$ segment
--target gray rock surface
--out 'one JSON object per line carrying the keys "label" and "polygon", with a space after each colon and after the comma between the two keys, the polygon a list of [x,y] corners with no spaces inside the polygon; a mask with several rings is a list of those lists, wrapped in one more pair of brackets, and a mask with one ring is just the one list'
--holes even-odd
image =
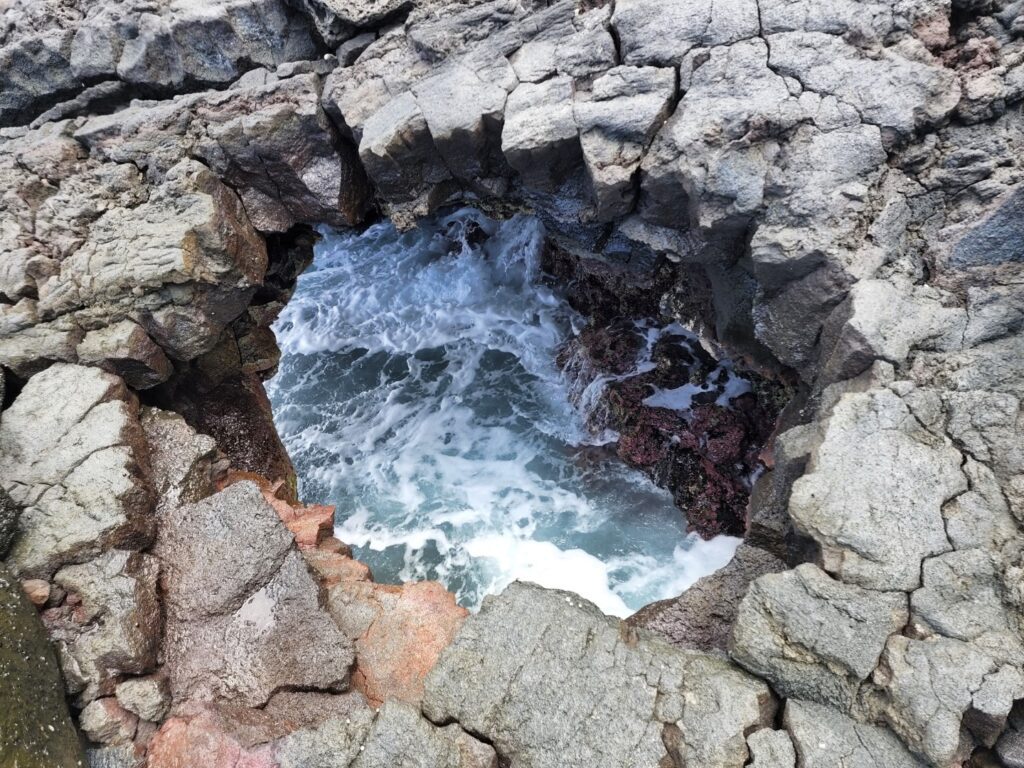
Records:
{"label": "gray rock surface", "polygon": [[785,704],[783,723],[792,740],[802,768],[920,768],[923,764],[908,752],[895,736],[885,729],[859,723],[826,706],[792,699]]}
{"label": "gray rock surface", "polygon": [[673,648],[648,635],[636,635],[573,594],[542,589],[526,583],[514,583],[499,596],[488,598],[478,615],[469,618],[427,679],[422,711],[434,722],[457,721],[471,732],[480,734],[514,765],[549,765],[640,766],[668,764],[714,766],[743,766],[750,754],[744,736],[751,729],[769,724],[776,705],[767,686],[717,658]]}
{"label": "gray rock surface", "polygon": [[161,564],[160,582],[167,612],[164,651],[174,701],[222,700],[257,708],[281,688],[336,691],[345,690],[353,657],[352,645],[321,606],[319,591],[289,533],[254,484],[244,480],[198,503],[186,504],[165,512],[153,552]]}
{"label": "gray rock surface", "polygon": [[860,685],[874,670],[889,636],[900,631],[908,620],[907,597],[901,592],[880,592],[863,589],[834,580],[814,565],[806,564],[784,573],[764,575],[754,581],[739,607],[730,644],[730,656],[753,673],[768,680],[781,696],[845,708],[852,705]]}
{"label": "gray rock surface", "polygon": [[119,378],[96,369],[59,364],[32,378],[0,421],[0,477],[12,499],[23,507],[9,560],[10,567],[21,577],[50,577],[59,567],[95,556],[110,546],[144,545],[152,536],[152,492],[144,473],[148,452],[138,420],[137,403]]}
{"label": "gray rock surface", "polygon": [[796,756],[791,737],[784,731],[778,731],[765,728],[757,731],[748,737],[747,741],[752,755],[751,768],[796,768]]}

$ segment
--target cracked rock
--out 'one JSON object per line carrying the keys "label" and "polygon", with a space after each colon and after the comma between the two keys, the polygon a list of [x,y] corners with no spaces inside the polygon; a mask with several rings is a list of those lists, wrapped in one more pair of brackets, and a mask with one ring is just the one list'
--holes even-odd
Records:
{"label": "cracked rock", "polygon": [[428,677],[422,710],[434,722],[458,721],[463,727],[486,738],[507,760],[539,767],[573,764],[594,766],[659,765],[743,766],[749,756],[745,733],[770,723],[775,704],[767,686],[717,658],[673,648],[645,633],[636,635],[577,596],[516,582],[499,596],[487,598],[479,614],[469,617]]}
{"label": "cracked rock", "polygon": [[739,609],[733,628],[730,648],[731,657],[753,673],[768,680],[782,696],[848,708],[853,704],[860,683],[872,674],[888,637],[906,625],[908,615],[906,595],[901,592],[875,592],[835,581],[814,565],[805,564],[784,573],[765,575],[753,582]]}

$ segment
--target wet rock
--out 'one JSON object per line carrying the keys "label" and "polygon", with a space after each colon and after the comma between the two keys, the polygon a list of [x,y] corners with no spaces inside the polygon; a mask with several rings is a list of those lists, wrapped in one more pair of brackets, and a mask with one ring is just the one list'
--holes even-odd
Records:
{"label": "wet rock", "polygon": [[8,562],[20,577],[49,577],[62,565],[85,560],[112,546],[142,546],[150,540],[152,528],[152,495],[146,475],[147,448],[138,420],[137,404],[120,379],[97,369],[57,364],[30,380],[0,422],[0,475],[13,500],[24,507]]}
{"label": "wet rock", "polygon": [[783,723],[791,738],[803,768],[835,768],[838,759],[845,768],[923,768],[924,764],[909,753],[896,737],[887,730],[855,721],[826,706],[791,699],[785,703]]}
{"label": "wet rock", "polygon": [[875,592],[844,584],[834,580],[814,565],[806,564],[784,573],[765,575],[754,581],[740,605],[733,628],[729,650],[732,658],[753,673],[768,680],[782,696],[846,708],[852,705],[860,684],[872,674],[888,637],[906,625],[908,616],[907,597],[901,592]]}
{"label": "wet rock", "polygon": [[677,597],[647,605],[627,620],[630,625],[650,630],[664,637],[674,646],[709,652],[726,650],[731,630],[741,602],[753,581],[764,574],[785,570],[786,564],[766,551],[741,543],[732,559],[725,567],[711,575],[703,577]]}
{"label": "wet rock", "polygon": [[21,510],[4,488],[0,486],[0,559],[5,558],[17,533],[17,525]]}
{"label": "wet rock", "polygon": [[[174,700],[178,702],[189,699],[228,700],[249,706],[263,705],[275,691],[284,687],[331,691],[345,690],[353,657],[351,645],[320,605],[319,591],[284,525],[253,483],[241,481],[202,501],[166,512],[153,553],[162,561],[161,584],[168,610],[164,652]],[[297,636],[305,639],[301,645],[295,643]]]}
{"label": "wet rock", "polygon": [[775,706],[767,687],[716,658],[673,648],[646,635],[635,636],[577,596],[516,582],[497,597],[487,598],[479,614],[469,618],[428,677],[422,711],[434,722],[456,721],[487,739],[504,758],[537,766],[562,765],[568,757],[581,764],[617,766],[630,763],[656,766],[662,760],[713,766],[743,766],[749,755],[744,735],[751,729],[769,723]]}
{"label": "wet rock", "polygon": [[451,643],[469,611],[455,604],[455,597],[437,582],[414,582],[398,586],[377,584],[364,580],[345,579],[329,590],[328,609],[344,633],[354,643],[356,664],[352,685],[366,696],[372,706],[393,699],[419,705],[426,676],[435,665],[441,652]]}
{"label": "wet rock", "polygon": [[35,610],[24,595],[18,582],[4,565],[0,564],[0,698],[5,703],[0,710],[0,751],[5,763],[32,768],[80,768],[84,763],[84,756],[64,698],[59,668],[52,648]]}

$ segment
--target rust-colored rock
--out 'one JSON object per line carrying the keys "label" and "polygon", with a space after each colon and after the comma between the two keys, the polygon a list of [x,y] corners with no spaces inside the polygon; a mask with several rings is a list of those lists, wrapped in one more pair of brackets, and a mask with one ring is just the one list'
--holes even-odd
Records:
{"label": "rust-colored rock", "polygon": [[[150,742],[147,768],[277,768],[277,763],[273,756],[273,748],[265,744],[253,744],[240,733],[229,727],[229,723],[216,710],[195,707],[181,715],[167,720]],[[269,726],[259,721],[259,712],[255,710],[239,710],[248,714],[248,723],[254,730],[261,731]]]}
{"label": "rust-colored rock", "polygon": [[454,595],[437,582],[417,582],[400,585],[385,585],[364,581],[344,581],[330,589],[329,609],[343,630],[355,642],[356,668],[352,675],[352,686],[364,694],[370,703],[375,706],[387,699],[397,699],[417,705],[422,698],[425,676],[434,667],[442,650],[451,643],[469,611],[455,603]]}

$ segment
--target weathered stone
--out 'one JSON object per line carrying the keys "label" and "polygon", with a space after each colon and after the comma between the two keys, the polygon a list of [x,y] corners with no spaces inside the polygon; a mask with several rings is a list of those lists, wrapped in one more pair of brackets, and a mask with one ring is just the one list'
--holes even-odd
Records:
{"label": "weathered stone", "polygon": [[120,379],[99,370],[67,365],[55,365],[31,379],[0,422],[0,478],[13,499],[24,507],[8,562],[21,577],[49,577],[62,565],[87,559],[108,547],[142,545],[150,539],[152,498],[146,474],[147,448],[138,421],[137,404]]}
{"label": "weathered stone", "polygon": [[18,521],[21,511],[20,507],[15,503],[6,489],[0,486],[0,560],[6,556],[17,533]]}
{"label": "weathered stone", "polygon": [[434,722],[458,721],[464,727],[485,737],[505,759],[535,766],[564,765],[566,761],[596,766],[653,765],[667,759],[706,766],[743,766],[749,755],[744,735],[751,729],[769,723],[775,705],[766,686],[716,658],[672,648],[649,636],[631,637],[621,625],[575,595],[516,582],[497,597],[487,598],[479,614],[469,618],[428,677],[422,710]]}
{"label": "weathered stone", "polygon": [[320,605],[318,590],[285,527],[254,484],[240,481],[207,499],[166,512],[153,553],[162,561],[161,584],[168,608],[164,654],[174,699],[228,700],[254,707],[265,703],[273,692],[283,687],[333,691],[345,689],[353,656],[351,645]]}
{"label": "weathered stone", "polygon": [[44,614],[47,626],[60,651],[69,692],[78,694],[81,701],[87,702],[99,696],[110,696],[122,674],[144,674],[156,666],[162,626],[161,612],[157,589],[158,564],[154,558],[144,554],[112,549],[86,564],[64,567],[54,577],[54,582],[75,599]]}
{"label": "weathered stone", "polygon": [[125,709],[133,713],[143,720],[157,723],[162,721],[167,714],[170,704],[170,692],[166,678],[160,675],[129,679],[119,684],[116,689],[116,697],[119,704]]}
{"label": "weathered stone", "polygon": [[747,740],[752,756],[751,768],[796,768],[796,756],[792,741],[786,731],[776,731],[765,728],[753,733]]}
{"label": "weathered stone", "polygon": [[676,0],[653,4],[639,0],[624,0],[615,4],[613,23],[621,42],[624,64],[653,64],[663,66],[679,63],[691,49],[700,46],[720,46],[757,36],[759,32],[758,4],[752,0],[730,0],[723,4],[703,0],[693,3]]}
{"label": "weathered stone", "polygon": [[579,133],[573,112],[574,85],[570,77],[558,76],[537,84],[523,82],[509,95],[502,134],[502,150],[509,165],[519,173],[525,186],[543,190],[553,190],[580,164],[581,152]]}
{"label": "weathered stone", "polygon": [[414,764],[429,768],[497,768],[498,762],[493,748],[471,737],[456,725],[438,728],[422,717],[415,708],[405,703],[388,701],[380,710],[367,735],[358,755],[352,764],[352,768],[373,768],[377,766]]}
{"label": "weathered stone", "polygon": [[790,699],[785,704],[783,723],[791,738],[802,768],[835,768],[838,764],[844,768],[923,768],[924,764],[911,755],[895,736],[885,729],[857,722],[826,706]]}
{"label": "weathered stone", "polygon": [[50,598],[51,588],[48,581],[41,579],[29,579],[21,582],[22,588],[31,603],[38,608],[45,605]]}
{"label": "weathered stone", "polygon": [[94,742],[113,745],[126,744],[134,738],[138,722],[137,716],[121,707],[113,697],[96,699],[83,709],[79,717],[80,726],[87,737]]}
{"label": "weathered stone", "polygon": [[668,68],[640,67],[615,67],[596,79],[592,85],[589,100],[577,99],[574,109],[579,129],[583,155],[596,203],[596,216],[599,221],[609,221],[629,213],[634,205],[636,192],[635,175],[645,151],[666,118],[675,95],[675,71]]}
{"label": "weathered stone", "polygon": [[151,478],[158,497],[157,509],[159,514],[175,508],[181,504],[198,502],[213,492],[214,461],[216,456],[216,443],[211,437],[196,433],[178,414],[153,408],[143,408],[140,421],[150,449]]}
{"label": "weathered stone", "polygon": [[0,563],[0,701],[0,754],[7,765],[29,768],[80,768],[84,763],[84,757],[64,699],[59,668],[51,646],[33,607],[24,595],[17,580]]}
{"label": "weathered stone", "polygon": [[737,613],[730,644],[730,656],[753,673],[768,680],[782,696],[848,708],[852,705],[860,684],[871,675],[888,637],[906,625],[908,616],[907,599],[902,592],[875,592],[835,581],[814,565],[806,564],[784,573],[765,575],[753,582]]}
{"label": "weathered stone", "polygon": [[745,544],[740,544],[732,560],[725,567],[711,575],[703,577],[678,597],[649,604],[628,619],[629,625],[650,630],[666,638],[672,645],[704,651],[725,651],[740,602],[753,581],[764,574],[785,570],[786,564],[768,552]]}
{"label": "weathered stone", "polygon": [[904,741],[934,765],[954,765],[968,757],[976,743],[992,747],[1003,729],[1015,699],[1024,697],[1024,674],[1020,673],[1020,648],[985,648],[941,636],[919,641],[896,634],[889,641],[873,679],[880,693],[870,694],[866,705],[869,712],[881,716]]}
{"label": "weathered stone", "polygon": [[845,582],[876,590],[915,589],[920,583],[920,562],[926,557],[950,550],[941,512],[942,504],[967,488],[958,451],[922,428],[900,398],[890,390],[881,389],[841,396],[824,426],[823,440],[811,457],[806,474],[794,483],[789,508],[796,526],[821,546],[823,567]]}
{"label": "weathered stone", "polygon": [[102,329],[88,332],[77,348],[78,361],[85,365],[96,365],[123,378],[128,385],[136,389],[145,389],[159,384],[171,375],[173,367],[160,347],[156,345],[141,327],[133,321],[126,320]]}
{"label": "weathered stone", "polygon": [[437,582],[415,582],[398,586],[377,584],[364,580],[346,580],[329,589],[328,609],[344,633],[354,642],[356,666],[353,676],[353,686],[364,694],[373,706],[391,698],[418,705],[423,695],[424,679],[436,663],[440,654],[452,641],[468,612],[456,604],[454,596]]}

